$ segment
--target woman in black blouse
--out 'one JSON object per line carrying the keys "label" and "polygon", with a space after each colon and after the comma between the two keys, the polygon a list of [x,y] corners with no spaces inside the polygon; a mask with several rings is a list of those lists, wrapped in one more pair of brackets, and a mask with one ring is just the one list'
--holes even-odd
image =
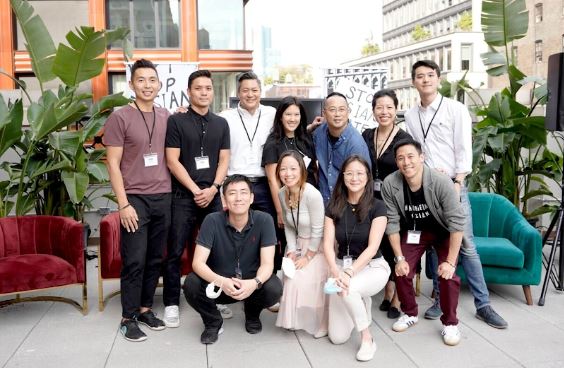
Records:
{"label": "woman in black blouse", "polygon": [[298,152],[302,157],[308,171],[307,182],[317,187],[316,175],[317,171],[317,166],[314,147],[312,139],[306,131],[307,119],[305,108],[295,97],[289,96],[282,99],[277,109],[274,120],[272,131],[266,141],[263,149],[262,164],[265,170],[269,185],[271,194],[277,213],[276,223],[279,228],[283,228],[284,224],[284,220],[279,198],[278,194],[281,187],[279,179],[276,175],[276,169],[279,158],[286,150],[293,150]]}
{"label": "woman in black blouse", "polygon": [[[367,144],[371,156],[374,196],[375,198],[382,199],[380,191],[383,180],[390,174],[397,170],[393,148],[396,142],[406,138],[412,138],[409,134],[395,125],[397,112],[398,100],[394,91],[389,89],[382,89],[374,95],[372,101],[373,115],[378,124],[377,128],[369,129],[365,130],[362,135]],[[390,280],[386,286],[384,298],[379,308],[382,311],[386,311],[389,319],[398,319],[400,315],[399,307],[400,303],[396,294],[392,274]],[[381,249],[386,260],[392,269],[395,267],[393,252],[386,236],[384,237]]]}
{"label": "woman in black blouse", "polygon": [[[353,327],[361,334],[361,346],[356,356],[357,360],[364,361],[371,360],[376,350],[376,345],[369,329],[371,322],[371,297],[383,289],[390,275],[390,267],[381,255],[379,248],[387,223],[385,203],[373,197],[372,188],[373,182],[368,163],[359,155],[351,155],[343,164],[329,203],[327,207],[324,228],[324,250],[331,276],[336,280],[336,285],[342,289],[341,293],[329,295],[329,313],[328,332],[330,340],[336,344],[341,344],[349,340]],[[335,239],[338,245],[335,250]]]}

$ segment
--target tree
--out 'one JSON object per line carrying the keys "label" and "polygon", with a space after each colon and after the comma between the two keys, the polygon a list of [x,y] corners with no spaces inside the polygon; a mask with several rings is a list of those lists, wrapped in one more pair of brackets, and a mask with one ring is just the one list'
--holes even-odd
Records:
{"label": "tree", "polygon": [[461,14],[459,21],[458,19],[457,28],[458,28],[463,31],[471,31],[472,29],[472,15],[468,12],[466,11]]}
{"label": "tree", "polygon": [[373,39],[372,34],[370,37],[365,40],[365,44],[362,46],[361,53],[362,56],[365,57],[372,55],[374,55],[380,52],[380,48],[378,44],[377,43],[373,41]]}
{"label": "tree", "polygon": [[414,41],[421,41],[430,37],[431,35],[430,31],[427,30],[419,24],[417,24],[414,28],[411,34]]}

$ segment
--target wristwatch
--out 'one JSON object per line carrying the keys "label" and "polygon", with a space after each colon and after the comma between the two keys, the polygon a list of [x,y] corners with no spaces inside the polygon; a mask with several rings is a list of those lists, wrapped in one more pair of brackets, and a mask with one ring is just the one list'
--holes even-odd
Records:
{"label": "wristwatch", "polygon": [[219,192],[221,185],[222,184],[217,183],[213,183],[213,186],[216,187],[216,188]]}
{"label": "wristwatch", "polygon": [[255,277],[254,280],[256,281],[257,285],[257,291],[259,288],[260,290],[263,284],[258,277]]}
{"label": "wristwatch", "polygon": [[394,262],[397,263],[402,262],[400,261],[405,261],[405,257],[403,256],[395,256],[394,258]]}

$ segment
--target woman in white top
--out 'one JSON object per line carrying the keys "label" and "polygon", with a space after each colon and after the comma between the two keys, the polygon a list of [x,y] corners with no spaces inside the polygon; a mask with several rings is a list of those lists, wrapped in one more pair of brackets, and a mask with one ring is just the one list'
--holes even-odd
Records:
{"label": "woman in white top", "polygon": [[326,300],[323,287],[328,275],[327,265],[320,246],[322,240],[324,219],[324,208],[322,196],[316,188],[307,182],[307,170],[300,154],[296,151],[291,150],[283,153],[279,159],[276,171],[283,185],[279,192],[279,197],[283,213],[285,233],[287,241],[285,256],[294,263],[296,270],[293,278],[284,277],[284,289],[280,304],[276,325],[288,329],[303,330],[317,337],[327,336],[327,311]]}

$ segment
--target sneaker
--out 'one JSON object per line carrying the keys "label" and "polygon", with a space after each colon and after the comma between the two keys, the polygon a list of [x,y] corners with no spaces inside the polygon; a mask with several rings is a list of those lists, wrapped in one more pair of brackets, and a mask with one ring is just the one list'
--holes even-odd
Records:
{"label": "sneaker", "polygon": [[442,316],[442,311],[438,302],[439,301],[435,301],[432,306],[428,308],[425,312],[424,317],[425,319],[434,320],[438,319]]}
{"label": "sneaker", "polygon": [[259,318],[249,318],[251,319],[246,319],[245,323],[245,327],[246,331],[250,334],[256,334],[261,332],[262,330],[262,324]]}
{"label": "sneaker", "polygon": [[359,350],[356,355],[356,359],[359,361],[367,361],[372,360],[377,349],[377,346],[373,339],[369,342],[365,341],[362,342]]}
{"label": "sneaker", "polygon": [[451,325],[447,326],[443,325],[443,330],[442,328],[441,335],[443,336],[443,340],[446,345],[453,346],[457,345],[460,341],[461,335],[457,325]]}
{"label": "sneaker", "polygon": [[173,305],[165,307],[163,320],[166,326],[167,327],[172,328],[176,328],[180,326],[179,311],[179,307],[176,305]]}
{"label": "sneaker", "polygon": [[328,336],[328,331],[326,330],[319,330],[318,332],[314,334],[314,338],[317,339],[319,339]]}
{"label": "sneaker", "polygon": [[381,303],[379,307],[379,310],[382,311],[386,311],[386,312],[390,309],[391,303],[391,301],[384,299]]}
{"label": "sneaker", "polygon": [[152,330],[159,331],[165,329],[166,327],[165,323],[160,319],[158,319],[152,310],[148,310],[137,317],[137,321],[142,324],[146,326]]}
{"label": "sneaker", "polygon": [[215,343],[218,339],[218,336],[223,333],[224,330],[222,325],[218,328],[212,327],[206,328],[208,327],[205,328],[201,335],[201,339],[200,339],[202,344],[211,344]]}
{"label": "sneaker", "polygon": [[387,312],[387,318],[390,319],[396,319],[400,317],[401,313],[399,309],[393,306],[391,306]]}
{"label": "sneaker", "polygon": [[146,340],[147,338],[146,334],[140,329],[136,321],[132,319],[128,319],[120,322],[120,331],[123,335],[126,340],[134,342],[140,342]]}
{"label": "sneaker", "polygon": [[508,327],[508,323],[499,315],[495,312],[491,306],[487,305],[487,306],[481,308],[476,311],[476,317],[481,320],[485,322],[492,327],[500,329],[504,329]]}
{"label": "sneaker", "polygon": [[223,319],[229,319],[233,317],[233,313],[231,309],[227,306],[222,304],[217,304],[216,306],[221,315]]}
{"label": "sneaker", "polygon": [[278,313],[280,305],[280,303],[277,303],[267,308],[270,312],[274,313]]}
{"label": "sneaker", "polygon": [[392,329],[397,332],[402,332],[406,330],[418,322],[418,317],[416,316],[411,316],[404,314],[392,325]]}

